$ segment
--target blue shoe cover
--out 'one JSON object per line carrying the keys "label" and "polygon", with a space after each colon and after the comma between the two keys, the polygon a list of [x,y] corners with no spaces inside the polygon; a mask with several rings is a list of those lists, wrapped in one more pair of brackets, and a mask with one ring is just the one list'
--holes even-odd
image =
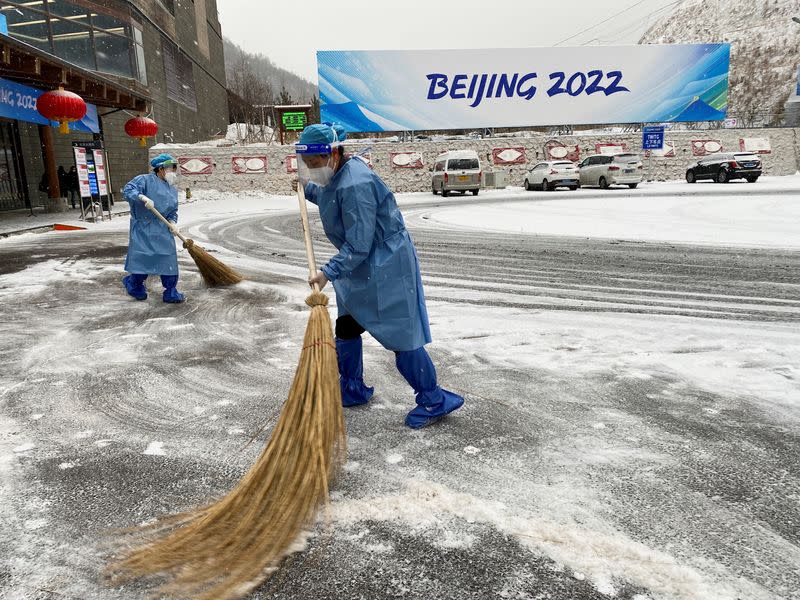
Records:
{"label": "blue shoe cover", "polygon": [[163,301],[166,303],[181,303],[185,301],[185,296],[181,293],[176,290],[176,288],[172,287],[164,290],[163,295]]}
{"label": "blue shoe cover", "polygon": [[396,365],[399,371],[414,390],[416,397],[417,407],[408,413],[405,422],[407,426],[416,429],[430,425],[462,406],[464,402],[464,398],[452,392],[443,389],[438,386],[435,367],[425,349],[422,347],[412,351],[402,351],[396,352]]}
{"label": "blue shoe cover", "polygon": [[148,296],[144,283],[147,275],[130,274],[124,277],[122,280],[128,294],[137,300],[146,300]]}
{"label": "blue shoe cover", "polygon": [[367,404],[374,392],[374,388],[365,386],[363,379],[363,360],[362,341],[360,336],[353,339],[345,340],[336,338],[337,359],[339,369],[342,400],[342,406],[349,407]]}
{"label": "blue shoe cover", "polygon": [[166,303],[181,303],[185,301],[185,296],[181,293],[177,291],[176,287],[178,280],[178,275],[161,275],[161,280],[164,287],[163,300]]}
{"label": "blue shoe cover", "polygon": [[[422,428],[433,424],[440,420],[445,416],[461,407],[464,402],[464,398],[454,393],[439,387],[436,391],[422,394],[418,394],[417,399],[418,406],[407,414],[405,421],[406,425],[411,428],[416,429]],[[439,400],[437,404],[431,405],[421,403],[420,395],[429,396],[422,401],[430,401],[430,396],[439,395]]]}

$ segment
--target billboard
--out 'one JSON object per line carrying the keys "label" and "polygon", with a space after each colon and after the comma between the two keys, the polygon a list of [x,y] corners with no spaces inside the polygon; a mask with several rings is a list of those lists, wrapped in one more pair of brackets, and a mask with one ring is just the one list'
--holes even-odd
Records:
{"label": "billboard", "polygon": [[[37,111],[36,104],[37,98],[46,92],[8,80],[0,78],[0,117],[34,123],[42,125],[49,125],[57,127],[58,123],[47,119]],[[92,133],[100,133],[97,106],[86,102],[87,111],[85,116],[80,120],[69,124],[70,131],[76,131]]]}
{"label": "billboard", "polygon": [[321,120],[339,122],[350,132],[364,132],[618,123],[676,122],[724,120],[728,103],[729,44],[693,44],[689,45],[643,45],[620,47],[531,48],[523,49],[373,51],[317,51]]}

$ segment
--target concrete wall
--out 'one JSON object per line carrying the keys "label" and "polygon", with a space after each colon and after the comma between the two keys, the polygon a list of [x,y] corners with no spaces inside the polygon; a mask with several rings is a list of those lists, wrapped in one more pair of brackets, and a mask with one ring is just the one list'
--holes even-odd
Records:
{"label": "concrete wall", "polygon": [[[525,171],[544,158],[544,145],[552,138],[534,133],[531,137],[473,139],[467,140],[405,142],[366,144],[354,140],[346,149],[358,152],[369,146],[374,169],[393,190],[401,192],[430,190],[431,175],[429,170],[436,156],[443,151],[470,148],[477,151],[482,160],[484,169],[506,170],[509,185],[521,186]],[[293,175],[286,172],[285,158],[294,152],[292,146],[252,146],[216,147],[194,145],[190,146],[160,146],[149,151],[151,155],[166,151],[178,156],[187,158],[210,157],[214,166],[211,175],[182,175],[181,187],[238,191],[253,189],[287,194]],[[691,144],[692,140],[712,139],[721,141],[724,151],[739,151],[739,138],[769,138],[773,153],[762,155],[765,173],[769,175],[789,175],[800,170],[797,130],[788,128],[772,129],[685,131],[667,134],[666,139],[675,142],[676,156],[672,158],[653,158],[650,165],[645,161],[655,180],[683,179],[687,165],[694,160]],[[641,133],[598,136],[562,136],[557,140],[568,146],[579,145],[582,159],[595,153],[595,144],[602,143],[626,144],[629,151],[639,152],[641,147]],[[526,149],[527,163],[503,167],[491,164],[492,149],[505,147],[522,147]],[[250,174],[235,174],[231,159],[238,156],[267,156],[266,173]],[[414,169],[392,167],[390,152],[418,152],[423,156],[424,168]]]}

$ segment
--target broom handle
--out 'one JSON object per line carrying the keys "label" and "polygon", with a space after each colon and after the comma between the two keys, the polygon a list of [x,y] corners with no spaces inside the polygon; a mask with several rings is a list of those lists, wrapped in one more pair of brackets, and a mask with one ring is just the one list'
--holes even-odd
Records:
{"label": "broom handle", "polygon": [[174,235],[178,237],[181,241],[186,242],[186,238],[180,233],[175,225],[169,221],[154,207],[148,209],[163,222]]}
{"label": "broom handle", "polygon": [[[309,270],[309,276],[313,277],[317,274],[317,270],[309,224],[308,214],[306,200],[302,184],[298,181],[297,190],[297,194],[299,203],[302,227],[303,231]],[[319,286],[315,283],[313,287],[315,292],[320,292]]]}

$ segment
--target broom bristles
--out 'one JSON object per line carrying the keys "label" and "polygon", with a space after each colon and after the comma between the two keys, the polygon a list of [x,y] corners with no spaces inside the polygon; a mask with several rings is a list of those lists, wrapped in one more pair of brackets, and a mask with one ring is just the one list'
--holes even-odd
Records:
{"label": "broom bristles", "polygon": [[231,492],[215,503],[165,520],[155,525],[156,539],[129,551],[108,569],[115,583],[148,575],[166,574],[168,581],[157,591],[207,600],[231,600],[247,594],[272,574],[302,531],[312,525],[319,508],[329,501],[329,485],[340,469],[346,453],[346,440],[336,354],[326,296],[316,291],[306,299],[311,311],[298,367],[287,399],[271,437],[258,460]]}
{"label": "broom bristles", "polygon": [[208,286],[222,286],[235,284],[243,281],[243,276],[214,257],[191,239],[186,239],[183,244],[196,264],[201,275]]}

